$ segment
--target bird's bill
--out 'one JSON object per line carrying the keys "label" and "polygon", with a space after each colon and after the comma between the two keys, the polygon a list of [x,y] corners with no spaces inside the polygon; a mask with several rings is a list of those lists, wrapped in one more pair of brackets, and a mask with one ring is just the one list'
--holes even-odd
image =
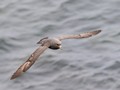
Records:
{"label": "bird's bill", "polygon": [[62,50],[62,46],[58,46],[60,47],[58,48]]}

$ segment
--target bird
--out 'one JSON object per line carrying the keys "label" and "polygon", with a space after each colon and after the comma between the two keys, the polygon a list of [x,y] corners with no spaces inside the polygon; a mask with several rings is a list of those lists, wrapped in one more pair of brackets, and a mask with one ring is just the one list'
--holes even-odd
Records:
{"label": "bird", "polygon": [[102,31],[103,30],[94,30],[96,31],[84,32],[86,33],[77,34],[73,35],[75,34],[71,35],[62,35],[54,38],[50,38],[46,37],[42,38],[41,40],[36,43],[41,45],[30,55],[30,56],[27,60],[27,61],[22,64],[15,72],[14,74],[13,72],[13,74],[10,79],[11,79],[11,80],[16,78],[22,75],[22,73],[26,72],[35,62],[38,58],[45,50],[49,48],[53,50],[57,50],[61,48],[62,46],[61,47],[62,41],[62,40],[67,39],[77,39],[88,38],[92,36],[96,35]]}

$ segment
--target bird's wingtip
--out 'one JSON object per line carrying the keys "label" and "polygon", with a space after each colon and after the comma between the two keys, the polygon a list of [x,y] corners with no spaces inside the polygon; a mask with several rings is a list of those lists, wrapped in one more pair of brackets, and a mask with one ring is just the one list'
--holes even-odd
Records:
{"label": "bird's wingtip", "polygon": [[98,34],[103,30],[95,30],[97,31],[93,31],[94,35]]}
{"label": "bird's wingtip", "polygon": [[98,34],[99,33],[103,30],[97,30]]}
{"label": "bird's wingtip", "polygon": [[16,78],[12,76],[10,79],[11,80],[15,79]]}
{"label": "bird's wingtip", "polygon": [[10,79],[11,80],[15,79],[15,78],[19,76],[16,76],[14,73]]}

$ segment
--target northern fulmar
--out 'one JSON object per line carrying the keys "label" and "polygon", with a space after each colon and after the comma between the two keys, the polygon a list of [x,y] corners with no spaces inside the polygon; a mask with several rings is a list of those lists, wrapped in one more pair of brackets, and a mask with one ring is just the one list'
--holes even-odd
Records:
{"label": "northern fulmar", "polygon": [[101,30],[95,30],[97,31],[93,31],[80,34],[76,35],[62,35],[58,37],[54,38],[50,38],[46,37],[42,39],[38,42],[36,43],[41,45],[40,46],[40,47],[33,52],[27,60],[27,61],[20,66],[12,76],[11,79],[14,79],[22,74],[22,73],[27,71],[35,62],[38,58],[45,50],[49,48],[55,50],[62,48],[61,47],[61,41],[65,39],[76,39],[87,38],[97,34],[101,32]]}

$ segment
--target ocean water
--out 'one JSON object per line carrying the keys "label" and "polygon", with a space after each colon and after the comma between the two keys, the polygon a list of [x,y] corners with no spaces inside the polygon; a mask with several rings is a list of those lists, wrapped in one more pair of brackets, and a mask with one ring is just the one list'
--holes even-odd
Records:
{"label": "ocean water", "polygon": [[[0,0],[0,63],[0,90],[120,90],[120,1],[118,0]],[[62,42],[62,50],[49,50],[51,49],[46,50],[36,62],[28,71],[18,78],[11,80],[10,79],[11,76],[20,65],[26,61],[26,60],[35,49],[39,47],[36,43],[42,38],[47,36],[52,37],[64,34],[76,34],[91,31],[101,29],[102,31],[101,33],[93,37],[79,40],[66,40]]]}

